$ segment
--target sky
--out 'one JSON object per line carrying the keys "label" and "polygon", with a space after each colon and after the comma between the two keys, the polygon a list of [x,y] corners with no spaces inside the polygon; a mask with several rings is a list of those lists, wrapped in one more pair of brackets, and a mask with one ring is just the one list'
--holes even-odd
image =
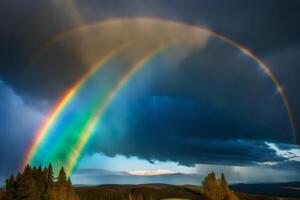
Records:
{"label": "sky", "polygon": [[[49,113],[65,93],[90,67],[97,59],[124,43],[124,50],[104,65],[103,70],[96,72],[64,111],[62,115],[41,145],[33,164],[55,162],[59,165],[69,158],[73,150],[72,141],[77,139],[77,125],[81,123],[82,116],[89,118],[94,111],[98,100],[106,102],[105,94],[114,89],[114,83],[143,55],[153,48],[162,45],[164,51],[154,56],[125,83],[117,91],[96,124],[89,138],[77,159],[74,171],[82,169],[101,169],[132,172],[166,170],[183,173],[206,173],[212,170],[219,172],[224,171],[230,179],[237,182],[290,181],[300,180],[300,161],[299,134],[297,129],[300,125],[300,95],[299,91],[300,33],[298,1],[285,2],[278,0],[255,1],[177,0],[170,1],[164,0],[141,1],[135,0],[91,0],[87,1],[59,0],[15,2],[7,0],[2,0],[0,8],[0,98],[0,181],[19,170],[26,153],[39,130],[49,118]],[[280,89],[251,57],[233,45],[212,34],[208,34],[205,30],[211,30],[225,37],[230,38],[245,48],[256,54],[258,58],[266,62],[280,83]],[[118,21],[116,25],[106,24],[80,32],[71,32],[54,41],[49,38],[79,25],[112,18],[128,19],[128,22]],[[291,127],[287,107],[283,102],[281,89],[286,93],[295,127]],[[129,20],[135,17],[146,17],[154,20],[153,25],[146,20],[137,23]],[[165,19],[181,22],[179,26],[158,20]],[[165,48],[174,38],[180,42]],[[202,29],[196,30],[185,24],[193,25]],[[132,42],[134,46],[126,46],[128,41]],[[293,128],[297,134],[293,136]]]}

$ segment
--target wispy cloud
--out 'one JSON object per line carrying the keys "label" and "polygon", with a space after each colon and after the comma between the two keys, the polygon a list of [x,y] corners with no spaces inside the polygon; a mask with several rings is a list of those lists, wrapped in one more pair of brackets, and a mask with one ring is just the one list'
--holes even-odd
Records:
{"label": "wispy cloud", "polygon": [[274,143],[265,142],[266,145],[271,149],[275,151],[277,156],[284,158],[289,161],[295,161],[300,162],[300,149],[293,148],[289,149],[281,149]]}

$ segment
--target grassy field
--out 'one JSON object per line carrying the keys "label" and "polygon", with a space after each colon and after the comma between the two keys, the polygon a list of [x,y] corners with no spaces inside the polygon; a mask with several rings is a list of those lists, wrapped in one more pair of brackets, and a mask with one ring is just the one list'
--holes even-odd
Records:
{"label": "grassy field", "polygon": [[[80,200],[143,200],[154,199],[159,200],[201,200],[201,189],[199,186],[189,185],[177,186],[173,185],[157,184],[133,185],[116,185],[110,184],[112,185],[88,186],[82,187],[76,187],[76,191],[80,198]],[[236,192],[240,200],[282,200],[280,199],[289,200],[300,200],[295,198],[278,198],[259,195],[255,195],[246,193]],[[2,199],[3,193],[3,189],[0,189],[0,200]]]}
{"label": "grassy field", "polygon": [[166,199],[161,199],[164,200],[189,200],[189,199],[175,198],[170,198]]}
{"label": "grassy field", "polygon": [[99,200],[105,199],[110,200],[117,199],[121,200],[124,199],[128,200],[129,199],[137,199],[141,200],[148,199],[180,199],[197,200],[201,199],[201,194],[199,190],[195,190],[188,187],[160,184],[146,184],[144,185],[104,185],[93,187],[80,187],[76,188],[76,191],[79,196],[81,200]]}
{"label": "grassy field", "polygon": [[[192,185],[185,185],[181,186],[161,184],[145,184],[143,185],[103,185],[91,187],[77,187],[76,191],[79,196],[81,200],[136,200],[146,200],[150,199],[161,200],[199,200],[203,199],[201,193],[201,187]],[[237,192],[237,196],[239,197],[239,200],[279,200],[280,198],[249,194],[245,193]],[[292,198],[284,198],[284,200],[297,200]]]}
{"label": "grassy field", "polygon": [[189,200],[189,199],[175,198],[170,198],[166,199],[161,199],[164,200]]}

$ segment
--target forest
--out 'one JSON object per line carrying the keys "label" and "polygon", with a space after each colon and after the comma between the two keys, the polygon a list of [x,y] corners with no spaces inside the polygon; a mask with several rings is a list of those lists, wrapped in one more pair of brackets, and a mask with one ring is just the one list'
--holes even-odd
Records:
{"label": "forest", "polygon": [[27,165],[22,173],[20,172],[15,176],[11,175],[5,182],[5,190],[3,200],[13,200],[17,199],[32,200],[79,200],[79,198],[75,192],[72,186],[71,179],[67,177],[65,171],[63,167],[60,169],[58,177],[54,177],[53,167],[50,163],[49,166],[42,168],[41,166],[37,167],[32,167]]}

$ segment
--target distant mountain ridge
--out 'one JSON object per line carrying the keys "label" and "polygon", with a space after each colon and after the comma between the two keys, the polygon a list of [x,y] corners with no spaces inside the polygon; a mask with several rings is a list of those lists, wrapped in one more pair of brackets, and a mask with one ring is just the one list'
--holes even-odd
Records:
{"label": "distant mountain ridge", "polygon": [[[101,169],[81,169],[76,171],[72,177],[72,179],[76,186],[101,185],[113,184],[136,185],[153,185],[153,183],[161,183],[161,185],[169,184],[174,185],[201,185],[201,180],[205,177],[200,174],[191,174],[177,173],[173,174],[151,175],[133,175],[127,172],[123,171],[112,171]],[[237,191],[256,194],[259,195],[264,195],[282,197],[280,196],[291,197],[300,197],[300,182],[289,182],[287,183],[247,183],[231,184],[230,187]]]}
{"label": "distant mountain ridge", "polygon": [[156,183],[173,184],[177,185],[181,185],[186,183],[191,184],[199,185],[204,176],[197,174],[189,174],[177,173],[171,174],[149,175],[134,175],[127,172],[121,171],[112,171],[101,169],[80,169],[75,172],[72,176],[73,183],[76,185],[78,184],[83,185],[91,185],[114,184],[135,184]]}
{"label": "distant mountain ridge", "polygon": [[105,176],[111,175],[115,175],[122,176],[131,175],[131,174],[125,171],[113,171],[101,169],[80,169],[78,170],[77,170],[75,174],[85,174],[83,175],[89,174]]}

